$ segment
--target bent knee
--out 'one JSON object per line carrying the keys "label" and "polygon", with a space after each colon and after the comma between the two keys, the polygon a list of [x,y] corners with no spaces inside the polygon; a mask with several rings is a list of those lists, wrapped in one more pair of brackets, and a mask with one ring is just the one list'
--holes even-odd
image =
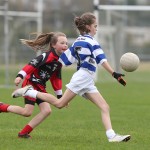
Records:
{"label": "bent knee", "polygon": [[55,108],[56,107],[59,109],[61,109],[66,106],[66,104],[62,102],[59,102],[59,101],[55,104]]}
{"label": "bent knee", "polygon": [[40,111],[42,112],[41,113],[45,116],[49,116],[51,114],[52,110],[48,108]]}
{"label": "bent knee", "polygon": [[64,104],[60,104],[58,105],[57,106],[58,109],[61,109],[66,106]]}
{"label": "bent knee", "polygon": [[62,106],[57,106],[58,109],[62,109],[64,107]]}
{"label": "bent knee", "polygon": [[50,115],[52,112],[52,110],[51,109],[48,109],[44,110],[44,112],[46,115]]}
{"label": "bent knee", "polygon": [[103,111],[108,112],[109,112],[110,108],[108,104],[106,103],[102,105],[102,107]]}
{"label": "bent knee", "polygon": [[32,112],[24,112],[23,115],[25,117],[30,117],[32,114]]}

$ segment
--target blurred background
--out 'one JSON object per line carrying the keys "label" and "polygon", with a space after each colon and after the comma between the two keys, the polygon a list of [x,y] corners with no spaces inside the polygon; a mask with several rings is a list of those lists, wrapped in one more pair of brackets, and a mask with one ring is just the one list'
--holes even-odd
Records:
{"label": "blurred background", "polygon": [[[136,53],[139,57],[143,68],[149,70],[150,68],[150,1],[148,0],[81,0],[24,0],[0,0],[0,74],[1,78],[0,83],[1,87],[6,86],[13,85],[13,81],[18,71],[34,57],[38,54],[24,45],[22,45],[19,39],[27,39],[31,38],[29,33],[38,32],[44,32],[59,31],[63,32],[67,35],[70,45],[77,36],[76,30],[73,25],[73,19],[75,15],[80,15],[84,12],[93,12],[98,18],[98,32],[95,38],[97,39],[105,52],[108,59],[112,66],[118,71],[120,71],[119,60],[122,54],[126,52],[132,52]],[[123,6],[130,6],[128,7],[122,7]],[[120,7],[116,7],[118,4]]]}

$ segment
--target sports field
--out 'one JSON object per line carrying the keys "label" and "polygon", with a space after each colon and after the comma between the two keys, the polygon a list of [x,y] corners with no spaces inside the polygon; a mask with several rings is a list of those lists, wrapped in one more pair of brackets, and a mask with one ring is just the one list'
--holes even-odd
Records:
{"label": "sports field", "polygon": [[[57,109],[52,106],[52,113],[50,117],[46,119],[43,123],[34,130],[31,135],[33,139],[18,139],[17,134],[20,130],[32,117],[27,118],[9,113],[0,113],[0,150],[138,150],[149,150],[150,144],[150,64],[145,65],[141,65],[139,69],[132,73],[126,73],[125,80],[127,81],[127,85],[128,86],[124,87],[118,83],[111,77],[105,78],[105,81],[98,80],[97,85],[98,88],[107,101],[110,106],[111,118],[114,130],[120,134],[131,134],[132,137],[130,141],[126,143],[109,143],[105,135],[105,131],[101,121],[101,117],[100,112],[97,107],[88,101],[78,96],[71,102],[69,108],[64,108],[60,110]],[[22,98],[14,99],[11,98],[11,94],[14,88],[5,89],[7,88],[1,88],[0,90],[1,96],[0,101],[7,103],[23,106],[23,102]],[[70,79],[74,71],[75,70],[65,69],[63,71],[64,88],[65,90],[65,85]],[[34,115],[39,111],[37,105],[35,108]],[[102,72],[103,77],[108,72]],[[102,74],[99,71],[99,78]],[[0,81],[4,80],[0,76]],[[47,90],[50,92],[51,88]],[[47,87],[50,87],[49,83]]]}

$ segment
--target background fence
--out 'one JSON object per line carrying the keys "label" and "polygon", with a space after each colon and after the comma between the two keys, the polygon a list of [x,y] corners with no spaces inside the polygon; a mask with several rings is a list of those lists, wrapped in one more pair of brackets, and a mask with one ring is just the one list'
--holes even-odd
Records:
{"label": "background fence", "polygon": [[[19,40],[23,38],[30,39],[29,34],[33,32],[40,32],[61,31],[65,33],[68,37],[70,44],[77,35],[73,25],[73,20],[74,14],[79,15],[85,11],[89,11],[98,14],[99,23],[98,28],[98,33],[96,36],[106,54],[108,59],[113,67],[118,71],[120,71],[119,60],[121,55],[126,52],[133,52],[137,54],[141,60],[141,64],[146,63],[146,69],[149,70],[150,66],[148,62],[150,62],[150,15],[149,6],[141,7],[143,9],[135,10],[121,10],[122,6],[127,6],[121,1],[114,0],[112,5],[107,5],[109,1],[102,1],[95,0],[99,3],[96,6],[95,1],[87,0],[85,4],[78,0],[74,1],[72,0],[66,1],[68,0],[35,0],[31,1],[27,0],[19,0],[21,1],[13,0],[11,1],[3,0],[0,3],[0,74],[2,78],[0,82],[0,86],[6,86],[13,85],[13,81],[18,71],[27,63],[34,57],[37,55],[36,53],[27,47],[21,44]],[[141,1],[137,1],[131,6],[136,6],[140,9],[141,4],[137,3]],[[101,80],[108,80],[108,78],[105,74],[101,76]],[[142,5],[148,5],[149,2],[145,0]],[[120,7],[117,6],[114,10],[115,4],[119,4]]]}

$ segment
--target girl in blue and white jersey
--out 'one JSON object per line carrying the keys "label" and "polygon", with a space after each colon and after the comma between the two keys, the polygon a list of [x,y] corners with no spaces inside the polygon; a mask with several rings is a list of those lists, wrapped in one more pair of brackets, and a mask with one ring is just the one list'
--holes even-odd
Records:
{"label": "girl in blue and white jersey", "polygon": [[116,73],[109,64],[104,53],[104,52],[98,42],[94,39],[94,35],[96,34],[97,28],[97,23],[96,18],[93,14],[88,12],[83,14],[79,17],[75,17],[74,22],[80,34],[71,47],[64,52],[60,57],[59,60],[63,65],[68,66],[74,63],[77,63],[77,70],[73,75],[70,81],[71,82],[66,85],[67,88],[63,95],[59,100],[51,94],[39,92],[35,90],[33,90],[31,86],[28,86],[24,88],[20,89],[19,89],[12,94],[13,97],[23,96],[28,96],[41,99],[53,105],[58,108],[60,108],[64,107],[77,95],[83,96],[84,97],[89,100],[96,105],[97,105],[101,112],[102,120],[104,126],[106,130],[106,135],[108,139],[109,142],[116,142],[127,141],[129,140],[131,136],[129,135],[120,135],[116,134],[112,127],[111,122],[109,110],[109,106],[95,85],[94,80],[95,75],[97,66],[97,64],[101,64],[107,71],[123,85],[125,86],[126,84],[122,77],[125,75],[118,73]]}

